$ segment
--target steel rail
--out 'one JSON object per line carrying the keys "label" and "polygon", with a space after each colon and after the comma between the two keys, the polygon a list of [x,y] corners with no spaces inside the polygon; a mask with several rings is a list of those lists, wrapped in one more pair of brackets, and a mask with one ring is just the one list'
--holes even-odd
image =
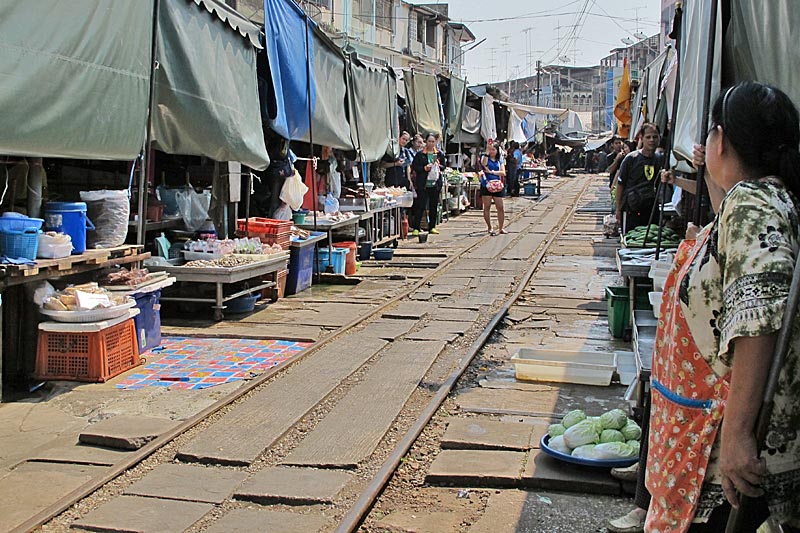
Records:
{"label": "steel rail", "polygon": [[511,307],[520,297],[552,245],[561,234],[578,209],[577,202],[585,193],[592,181],[588,179],[577,196],[574,206],[564,216],[559,224],[550,234],[521,280],[513,294],[508,298],[502,307],[493,317],[480,335],[474,342],[455,370],[451,373],[422,412],[414,424],[399,441],[367,487],[336,528],[335,533],[351,533],[357,529],[382,492],[408,452],[449,395],[455,385],[470,365]]}

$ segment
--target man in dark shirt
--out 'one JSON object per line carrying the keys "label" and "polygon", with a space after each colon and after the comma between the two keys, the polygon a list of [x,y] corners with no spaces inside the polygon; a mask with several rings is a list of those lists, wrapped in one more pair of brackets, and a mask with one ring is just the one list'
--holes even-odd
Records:
{"label": "man in dark shirt", "polygon": [[609,187],[612,188],[616,185],[615,181],[616,173],[620,166],[626,154],[623,151],[623,142],[621,138],[617,136],[614,136],[611,142],[611,151],[607,159],[610,161],[607,169],[609,173]]}
{"label": "man in dark shirt", "polygon": [[[655,193],[659,179],[660,170],[664,167],[665,156],[655,152],[660,142],[660,134],[656,125],[648,123],[643,126],[641,131],[642,139],[642,148],[632,152],[625,157],[620,166],[616,196],[616,216],[621,225],[623,221],[623,212],[626,216],[622,232],[626,232],[635,227],[647,225],[655,200]],[[646,201],[636,201],[637,197]]]}

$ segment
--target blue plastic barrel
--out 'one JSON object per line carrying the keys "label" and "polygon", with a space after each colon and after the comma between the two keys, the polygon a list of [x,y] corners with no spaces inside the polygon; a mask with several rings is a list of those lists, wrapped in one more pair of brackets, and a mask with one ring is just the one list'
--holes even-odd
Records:
{"label": "blue plastic barrel", "polygon": [[45,230],[64,233],[71,236],[73,248],[72,254],[80,254],[85,252],[86,248],[86,233],[87,229],[95,230],[94,226],[87,216],[87,206],[85,202],[48,202],[45,206],[44,214],[45,224]]}

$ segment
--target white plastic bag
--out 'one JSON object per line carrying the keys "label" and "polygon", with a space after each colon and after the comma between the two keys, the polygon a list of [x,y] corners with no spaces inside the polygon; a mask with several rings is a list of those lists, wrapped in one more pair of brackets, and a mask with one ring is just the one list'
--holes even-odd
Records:
{"label": "white plastic bag", "polygon": [[438,161],[432,164],[431,169],[428,174],[427,178],[426,187],[435,187],[440,176],[440,170]]}
{"label": "white plastic bag", "polygon": [[324,211],[326,214],[335,213],[339,211],[339,203],[338,199],[334,197],[332,193],[328,193],[325,200]]}
{"label": "white plastic bag", "polygon": [[273,215],[274,220],[292,220],[292,211],[290,207],[285,203],[281,203],[280,207],[277,209]]}
{"label": "white plastic bag", "polygon": [[189,187],[176,193],[176,198],[182,218],[186,226],[189,231],[196,231],[202,227],[207,219],[211,196],[209,192],[197,193],[192,187]]}
{"label": "white plastic bag", "polygon": [[128,224],[130,212],[130,202],[127,190],[98,190],[94,191],[80,191],[80,199],[87,204],[87,216],[96,228],[87,232],[87,248],[111,248],[123,245],[128,233]]}
{"label": "white plastic bag", "polygon": [[308,190],[308,188],[302,181],[298,172],[295,170],[294,174],[286,179],[282,187],[279,198],[289,206],[293,210],[298,210],[302,205],[304,197]]}

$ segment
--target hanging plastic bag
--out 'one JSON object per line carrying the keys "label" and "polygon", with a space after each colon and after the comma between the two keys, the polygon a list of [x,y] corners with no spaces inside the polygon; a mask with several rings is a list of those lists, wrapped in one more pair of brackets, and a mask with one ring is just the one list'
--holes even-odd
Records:
{"label": "hanging plastic bag", "polygon": [[282,220],[284,221],[292,219],[292,209],[285,203],[280,203],[282,204],[278,207],[272,217],[276,220]]}
{"label": "hanging plastic bag", "polygon": [[431,167],[431,169],[428,173],[426,185],[428,187],[434,187],[436,186],[440,176],[440,170],[438,162],[434,162]]}
{"label": "hanging plastic bag", "polygon": [[127,190],[97,190],[95,191],[80,191],[80,199],[87,204],[87,217],[94,223],[95,229],[87,232],[87,247],[92,248],[111,248],[123,245],[128,233],[128,225],[130,213],[130,202]]}
{"label": "hanging plastic bag", "polygon": [[196,231],[202,227],[208,218],[208,213],[211,196],[208,192],[198,193],[191,187],[187,188],[176,193],[176,198],[181,215],[186,226],[189,231]]}
{"label": "hanging plastic bag", "polygon": [[308,190],[308,188],[302,181],[298,172],[295,170],[294,174],[286,179],[282,187],[279,198],[289,206],[293,210],[298,210],[302,206],[304,197]]}
{"label": "hanging plastic bag", "polygon": [[339,203],[338,199],[334,197],[332,193],[329,192],[327,195],[325,200],[324,211],[327,214],[335,213],[339,211]]}

